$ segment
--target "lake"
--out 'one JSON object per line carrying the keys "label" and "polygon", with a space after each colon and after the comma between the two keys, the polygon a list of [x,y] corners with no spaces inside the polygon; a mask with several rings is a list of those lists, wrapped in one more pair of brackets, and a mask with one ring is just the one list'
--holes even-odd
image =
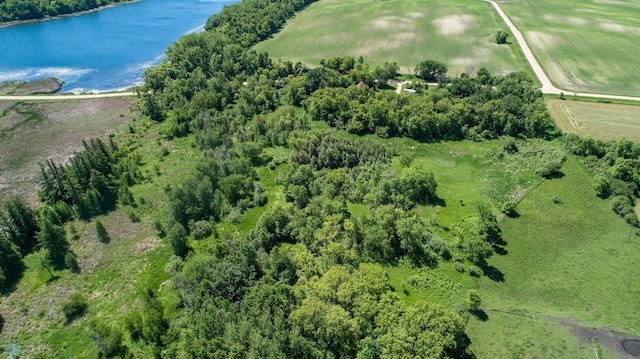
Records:
{"label": "lake", "polygon": [[42,78],[55,77],[65,82],[63,91],[77,93],[122,90],[142,82],[142,72],[146,67],[158,64],[163,59],[165,48],[181,36],[191,32],[201,31],[208,18],[221,10],[223,6],[233,4],[239,0],[142,0],[137,2],[118,5],[79,15],[21,24],[0,28],[0,81],[25,81]]}

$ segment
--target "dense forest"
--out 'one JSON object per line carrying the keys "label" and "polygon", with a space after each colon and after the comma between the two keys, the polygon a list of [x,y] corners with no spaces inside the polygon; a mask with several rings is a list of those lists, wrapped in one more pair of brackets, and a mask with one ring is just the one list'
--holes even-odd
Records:
{"label": "dense forest", "polygon": [[125,2],[130,0],[53,0],[49,1],[37,0],[0,0],[0,22],[4,22],[39,19],[56,16],[70,14],[93,9],[115,3]]}
{"label": "dense forest", "polygon": [[[474,290],[469,291],[466,307],[451,309],[424,300],[407,306],[391,288],[384,266],[401,263],[416,268],[432,268],[447,262],[459,271],[475,277],[487,274],[486,260],[503,245],[495,207],[500,206],[505,215],[513,215],[514,203],[477,203],[474,217],[466,218],[452,233],[437,226],[426,210],[441,203],[434,174],[401,156],[402,170],[392,169],[391,162],[400,154],[376,138],[408,137],[424,142],[508,138],[500,155],[508,156],[519,151],[513,139],[560,137],[547,113],[541,95],[527,76],[518,72],[500,78],[481,68],[476,77],[439,78],[439,86],[414,83],[415,93],[399,94],[386,89],[386,81],[398,72],[393,63],[373,69],[362,59],[335,57],[325,59],[321,67],[310,69],[300,63],[276,62],[263,53],[256,53],[251,46],[278,31],[285,21],[312,1],[245,0],[210,18],[205,32],[186,35],[168,48],[164,62],[145,71],[145,84],[139,90],[142,111],[159,127],[162,140],[191,137],[203,158],[189,165],[186,177],[166,188],[167,217],[152,224],[175,256],[166,259],[177,301],[174,317],[168,318],[154,287],[140,294],[140,307],[126,308],[115,323],[93,322],[93,338],[102,357],[225,358],[473,358],[464,329],[466,318],[481,302]],[[66,236],[75,231],[66,224],[74,218],[85,220],[135,202],[129,187],[149,180],[138,169],[144,161],[132,146],[94,139],[65,164],[45,163],[41,166],[40,206],[34,211],[18,198],[5,203],[0,214],[0,285],[9,292],[24,271],[23,256],[37,249],[44,252],[42,267],[73,270],[77,265]],[[627,141],[607,143],[569,136],[565,144],[574,153],[584,156],[596,174],[594,185],[602,197],[612,198],[613,209],[635,225],[632,204],[640,191],[637,160],[640,146]],[[242,236],[216,230],[216,222],[235,221],[250,208],[264,208],[252,229]],[[272,173],[284,196],[282,202],[268,203],[268,186],[257,173],[264,170]],[[549,156],[535,172],[541,177],[553,177],[560,169],[565,155]],[[78,297],[69,316],[82,312],[83,298]],[[98,236],[108,241],[99,221],[95,223]],[[329,130],[314,126],[319,120],[329,125]]]}

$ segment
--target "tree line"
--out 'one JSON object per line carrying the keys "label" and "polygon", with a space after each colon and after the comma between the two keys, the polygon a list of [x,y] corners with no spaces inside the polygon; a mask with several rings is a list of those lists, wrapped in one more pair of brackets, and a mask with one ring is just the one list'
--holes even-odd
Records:
{"label": "tree line", "polygon": [[636,201],[640,196],[640,143],[625,139],[604,141],[594,139],[590,137],[581,137],[574,135],[566,135],[565,142],[568,150],[577,155],[583,157],[585,163],[594,176],[593,187],[599,197],[609,200],[612,210],[634,227],[640,227],[640,222],[634,209]]}
{"label": "tree line", "polygon": [[4,22],[41,19],[47,17],[51,17],[79,12],[93,9],[115,3],[125,2],[130,0],[52,0],[48,1],[36,0],[0,0],[0,22]]}

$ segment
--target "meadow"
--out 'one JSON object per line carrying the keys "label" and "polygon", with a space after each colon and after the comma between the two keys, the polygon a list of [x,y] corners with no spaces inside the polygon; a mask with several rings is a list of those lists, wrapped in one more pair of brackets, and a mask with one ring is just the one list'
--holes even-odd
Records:
{"label": "meadow", "polygon": [[596,139],[607,140],[625,138],[636,141],[640,139],[640,107],[632,105],[610,104],[590,102],[554,100],[549,100],[547,103],[548,110],[555,120],[558,127],[564,132],[576,134],[582,136],[590,136]]}
{"label": "meadow", "polygon": [[[167,205],[163,198],[165,189],[185,176],[190,163],[197,162],[201,155],[194,147],[193,138],[156,141],[158,128],[146,120],[131,122],[132,130],[117,136],[120,146],[133,146],[144,160],[141,172],[149,180],[132,188],[135,205],[120,206],[117,210],[100,216],[90,221],[75,220],[69,225],[68,236],[72,251],[77,259],[78,268],[75,272],[70,270],[54,270],[51,275],[42,265],[42,251],[25,256],[26,271],[19,284],[13,292],[0,298],[0,314],[5,321],[0,336],[0,347],[10,343],[19,343],[25,357],[98,357],[98,348],[92,343],[91,324],[97,317],[113,324],[124,325],[120,319],[122,314],[140,307],[140,295],[149,287],[158,288],[158,297],[166,309],[165,316],[171,319],[175,314],[176,294],[169,279],[175,269],[168,260],[171,255],[170,247],[162,240],[153,224],[167,215]],[[69,322],[59,309],[72,293],[82,293],[87,300],[89,314]],[[107,231],[108,240],[99,239],[96,230],[96,221],[100,221]],[[58,106],[73,106],[68,102],[41,104],[45,108],[50,110]],[[133,353],[139,357],[149,357],[153,355],[139,348]],[[72,118],[69,123],[79,126],[85,122]],[[77,144],[79,137],[72,142],[69,137],[69,144]],[[38,156],[47,156],[48,152],[44,151]]]}
{"label": "meadow", "polygon": [[0,203],[14,195],[20,195],[35,203],[35,195],[38,182],[39,168],[38,163],[44,163],[48,158],[60,163],[65,160],[75,152],[82,149],[82,139],[87,140],[114,132],[120,126],[124,126],[121,130],[128,131],[126,124],[132,117],[131,107],[133,102],[129,99],[106,99],[102,100],[71,101],[27,103],[0,102],[0,140],[2,144],[0,151]]}
{"label": "meadow", "polygon": [[[488,357],[496,354],[500,357],[527,357],[586,358],[590,350],[593,356],[592,339],[596,336],[605,350],[619,350],[619,343],[612,341],[609,346],[602,345],[606,338],[611,338],[615,332],[627,333],[627,337],[638,337],[640,327],[636,319],[639,291],[632,281],[640,275],[640,271],[634,263],[637,257],[640,240],[636,231],[613,213],[608,203],[596,197],[591,185],[591,176],[585,167],[570,155],[562,169],[563,177],[544,181],[526,196],[517,206],[518,218],[504,218],[501,225],[508,255],[491,257],[487,262],[505,275],[503,281],[494,281],[483,278],[479,286],[484,311],[489,315],[487,321],[471,320],[467,328],[477,357]],[[509,334],[498,336],[494,335],[497,328],[508,328]],[[594,329],[591,336],[579,335],[586,329]],[[608,357],[624,357],[620,352]]]}
{"label": "meadow", "polygon": [[571,91],[603,93],[626,95],[638,95],[640,91],[640,64],[637,60],[637,55],[640,51],[640,10],[640,4],[636,1],[587,1],[573,0],[560,2],[547,0],[537,1],[520,0],[500,3],[501,7],[523,34],[534,54],[547,74],[557,87]]}
{"label": "meadow", "polygon": [[455,76],[485,67],[493,74],[504,74],[523,69],[509,46],[500,46],[495,43],[495,32],[506,27],[488,3],[466,0],[450,2],[440,0],[400,1],[376,1],[354,0],[346,1],[326,0],[312,4],[290,21],[283,30],[270,39],[254,46],[257,51],[266,51],[275,59],[298,61],[314,66],[319,65],[321,59],[333,56],[361,56],[373,67],[387,62],[397,62],[401,73],[412,73],[413,66],[426,59],[438,60],[446,64],[449,69],[449,75]]}

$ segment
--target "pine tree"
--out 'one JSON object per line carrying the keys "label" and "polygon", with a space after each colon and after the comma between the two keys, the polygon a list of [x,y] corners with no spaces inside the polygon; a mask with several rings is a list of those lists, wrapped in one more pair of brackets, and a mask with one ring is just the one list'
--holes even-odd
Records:
{"label": "pine tree", "polygon": [[63,226],[55,224],[48,219],[44,219],[41,224],[41,229],[37,236],[38,237],[38,241],[41,247],[46,250],[45,258],[48,264],[57,269],[64,268],[65,264],[65,257],[69,249],[70,245],[66,238],[66,233]]}

